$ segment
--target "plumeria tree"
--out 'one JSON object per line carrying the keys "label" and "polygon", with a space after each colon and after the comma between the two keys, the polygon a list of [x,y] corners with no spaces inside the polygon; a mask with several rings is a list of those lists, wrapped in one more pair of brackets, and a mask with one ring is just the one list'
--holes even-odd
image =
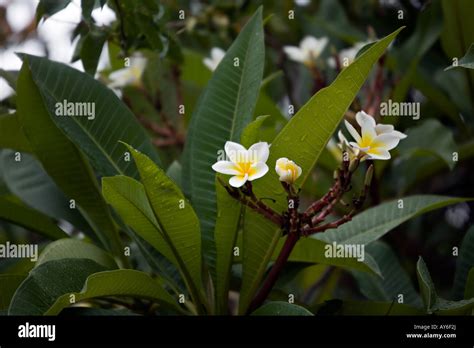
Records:
{"label": "plumeria tree", "polygon": [[[0,102],[0,246],[9,253],[0,264],[0,311],[13,315],[101,314],[180,315],[268,315],[369,314],[380,315],[471,314],[474,307],[473,228],[469,229],[474,116],[472,86],[472,31],[460,32],[446,2],[434,1],[421,9],[412,4],[396,9],[371,1],[363,15],[355,5],[337,1],[264,3],[238,2],[227,5],[123,0],[82,2],[81,18],[73,33],[75,48],[73,60],[82,64],[82,70],[29,52],[18,52],[19,70],[0,70],[0,74],[11,86],[13,95]],[[70,2],[38,1],[37,25],[53,20]],[[106,26],[98,23],[94,15],[106,5],[116,18]],[[14,258],[11,251],[23,244],[31,245],[31,257]],[[106,67],[97,69],[104,51],[108,54]],[[463,3],[463,13],[470,14],[471,3]],[[363,24],[368,15],[374,20],[374,27]],[[453,283],[446,273],[455,273]]]}

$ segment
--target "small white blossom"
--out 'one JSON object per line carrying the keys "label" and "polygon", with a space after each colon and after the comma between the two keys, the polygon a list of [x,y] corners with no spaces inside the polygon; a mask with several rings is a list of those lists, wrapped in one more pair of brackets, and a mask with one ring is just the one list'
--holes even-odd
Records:
{"label": "small white blossom", "polygon": [[147,63],[147,59],[141,56],[135,56],[130,58],[130,66],[115,71],[110,74],[108,78],[112,81],[107,85],[111,88],[122,88],[129,85],[140,85],[142,75]]}
{"label": "small white blossom", "polygon": [[266,164],[269,154],[269,144],[265,142],[259,142],[252,145],[248,150],[243,146],[235,142],[227,141],[224,148],[227,156],[231,161],[218,161],[211,167],[216,172],[228,175],[234,175],[229,179],[229,184],[234,187],[238,188],[244,185],[248,181],[252,181],[265,175],[269,169]]}
{"label": "small white blossom", "polygon": [[210,56],[203,59],[203,63],[212,71],[214,71],[220,63],[224,57],[226,52],[220,48],[216,47],[215,47],[211,49]]}
{"label": "small white blossom", "polygon": [[[340,50],[338,54],[338,58],[341,68],[342,69],[343,69],[353,63],[355,59],[357,54],[363,47],[369,43],[370,42],[357,42],[351,47],[344,49]],[[334,57],[329,57],[327,63],[328,61],[328,65],[332,68],[336,68],[336,61]]]}
{"label": "small white blossom", "polygon": [[285,182],[289,184],[293,184],[302,173],[302,169],[296,163],[292,161],[287,158],[281,158],[276,161],[275,170],[279,177],[279,181]]}
{"label": "small white blossom", "polygon": [[349,142],[349,145],[356,150],[361,152],[367,155],[369,159],[374,159],[387,160],[391,158],[389,151],[393,149],[398,145],[400,140],[406,138],[405,134],[395,130],[393,125],[383,124],[376,124],[374,118],[363,111],[356,113],[356,120],[361,128],[361,136],[357,131],[349,122],[345,121],[346,128],[355,140],[355,142]]}
{"label": "small white blossom", "polygon": [[313,65],[315,61],[321,54],[326,46],[328,42],[328,38],[324,37],[319,39],[311,36],[306,36],[300,43],[299,47],[297,46],[284,46],[283,49],[286,54],[291,60],[302,63],[308,66]]}

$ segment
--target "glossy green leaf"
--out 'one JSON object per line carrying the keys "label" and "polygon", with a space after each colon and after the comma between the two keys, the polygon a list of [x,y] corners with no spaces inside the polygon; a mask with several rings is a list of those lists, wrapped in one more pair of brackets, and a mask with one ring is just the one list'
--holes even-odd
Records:
{"label": "glossy green leaf", "polygon": [[372,255],[380,268],[382,278],[370,274],[354,271],[352,273],[358,282],[360,291],[370,300],[379,301],[385,301],[389,302],[394,301],[398,302],[401,294],[403,297],[403,303],[409,305],[416,307],[421,307],[421,300],[413,285],[407,272],[403,268],[398,259],[395,253],[391,250],[390,246],[380,241],[376,241],[365,248],[366,252]]}
{"label": "glossy green leaf", "polygon": [[178,266],[178,264],[171,248],[166,240],[149,202],[143,185],[139,182],[132,178],[124,176],[116,176],[114,177],[107,177],[102,179],[102,189],[103,195],[106,200],[119,214],[124,222],[129,226],[142,238],[151,245],[169,260]]}
{"label": "glossy green leaf", "polygon": [[263,116],[258,116],[255,120],[248,124],[244,129],[241,135],[241,144],[248,148],[249,147],[254,143],[259,141],[259,131],[264,121],[270,117],[270,115],[261,115]]}
{"label": "glossy green leaf", "polygon": [[194,296],[196,301],[201,295],[202,277],[201,238],[198,218],[192,207],[175,183],[167,177],[163,170],[156,166],[154,162],[145,155],[127,145],[127,146],[135,161],[137,167],[149,201],[161,230],[179,265],[182,273],[190,291]]}
{"label": "glossy green leaf", "polygon": [[45,171],[41,165],[32,155],[21,153],[21,161],[15,161],[15,152],[12,150],[3,150],[0,156],[0,165],[3,169],[3,179],[10,192],[19,198],[27,205],[57,220],[66,220],[80,230],[91,236],[91,229],[78,210],[70,208],[70,202]]}
{"label": "glossy green leaf", "polygon": [[349,222],[342,225],[337,228],[315,235],[316,238],[327,242],[331,242],[335,241],[339,243],[350,244],[368,244],[378,239],[391,230],[406,221],[427,212],[447,206],[468,200],[464,198],[458,198],[442,196],[428,195],[416,195],[390,201],[368,209],[357,215]]}
{"label": "glossy green leaf", "polygon": [[459,254],[457,258],[455,278],[454,281],[454,286],[453,290],[455,299],[459,300],[464,298],[465,290],[467,283],[468,275],[470,271],[474,266],[474,226],[469,228],[464,237],[459,250]]}
{"label": "glossy green leaf", "polygon": [[164,288],[164,284],[158,279],[153,279],[146,273],[134,270],[115,270],[96,273],[89,276],[85,282],[84,287],[79,290],[72,291],[64,294],[55,301],[45,313],[47,315],[57,315],[65,308],[70,306],[70,295],[74,293],[76,303],[84,300],[103,297],[114,296],[120,297],[123,296],[146,299],[158,302],[176,310],[181,311],[178,305],[177,299],[174,299]]}
{"label": "glossy green leaf", "polygon": [[93,76],[96,72],[102,50],[107,38],[107,33],[101,30],[92,30],[85,35],[81,46],[80,55],[84,68],[86,72]]}
{"label": "glossy green leaf", "polygon": [[[204,254],[206,260],[211,270],[214,270],[216,253],[214,239],[214,230],[217,213],[217,207],[215,185],[215,173],[211,168],[212,164],[216,162],[218,151],[223,149],[226,141],[230,140],[239,142],[241,133],[245,127],[252,119],[263,75],[264,53],[264,42],[262,22],[262,11],[261,7],[247,23],[238,36],[213,74],[193,113],[186,142],[183,164],[183,183],[185,193],[191,200],[200,219]],[[233,65],[238,61],[238,66]]]}
{"label": "glossy green leaf", "polygon": [[105,251],[93,244],[78,240],[72,239],[61,239],[47,245],[41,253],[35,266],[36,267],[42,264],[53,260],[68,259],[89,259],[103,266],[108,269],[113,269],[118,267],[112,256]]}
{"label": "glossy green leaf", "polygon": [[234,253],[233,249],[236,243],[242,208],[241,204],[230,196],[221,184],[216,181],[216,190],[218,206],[218,210],[215,228],[215,240],[217,253],[216,258],[216,273],[215,286],[217,310],[219,314],[226,314],[228,306],[228,297],[229,283],[231,275],[231,269]]}
{"label": "glossy green leaf", "polygon": [[31,152],[31,147],[21,128],[17,115],[15,114],[0,115],[0,148],[7,148],[15,150],[21,152]]}
{"label": "glossy green leaf", "polygon": [[[363,261],[356,258],[325,257],[325,253],[329,248],[328,243],[312,238],[304,238],[297,243],[289,257],[289,262],[296,262],[315,263],[340,267],[349,270],[357,270],[370,273],[376,277],[381,276],[381,272],[377,263],[369,253],[365,252]],[[276,247],[272,259],[276,259],[285,239],[281,239]]]}
{"label": "glossy green leaf", "polygon": [[425,306],[425,309],[429,314],[434,313],[440,315],[463,315],[470,314],[474,305],[474,298],[466,300],[454,301],[446,300],[438,296],[433,282],[427,267],[421,256],[417,263],[417,273],[421,295]]}
{"label": "glossy green leaf", "polygon": [[49,175],[67,196],[75,200],[77,206],[83,214],[104,246],[118,254],[123,255],[117,231],[107,206],[100,193],[96,179],[91,167],[85,159],[81,151],[59,130],[51,119],[42,96],[32,77],[28,62],[29,58],[25,58],[24,63],[20,72],[17,89],[18,97],[18,115],[24,131],[36,155]]}
{"label": "glossy green leaf", "polygon": [[260,316],[313,316],[313,314],[309,311],[303,307],[293,304],[287,302],[275,301],[274,302],[270,302],[266,304],[254,311],[251,315]]}
{"label": "glossy green leaf", "polygon": [[89,275],[106,270],[104,266],[100,265],[93,261],[88,259],[62,259],[47,262],[33,269],[25,280],[16,291],[12,299],[9,309],[9,315],[44,315],[60,296],[73,292],[80,292],[84,283]]}
{"label": "glossy green leaf", "polygon": [[31,231],[36,232],[52,240],[63,238],[67,238],[69,236],[63,231],[62,231],[52,219],[35,210],[12,201],[4,197],[0,197],[0,220],[4,220],[23,227]]}
{"label": "glossy green leaf", "polygon": [[[137,121],[132,113],[119,99],[114,92],[90,76],[66,65],[35,56],[25,55],[25,60],[30,68],[32,78],[40,93],[47,109],[49,116],[54,122],[87,156],[94,168],[104,176],[123,174],[133,177],[137,177],[137,171],[132,161],[127,161],[125,151],[119,141],[126,142],[148,155],[155,163],[160,164],[158,156],[146,132]],[[65,100],[72,103],[84,103],[90,107],[94,106],[95,115],[93,119],[78,115],[72,116],[56,116],[57,103],[64,104]]]}
{"label": "glossy green leaf", "polygon": [[[398,30],[378,42],[365,52],[348,67],[342,71],[330,86],[321,90],[310,99],[287,124],[277,136],[272,143],[268,164],[271,168],[279,157],[287,157],[294,161],[302,168],[303,174],[296,183],[300,188],[310,174],[326,144],[336,129],[344,114],[361,88],[373,65],[380,57],[401,29]],[[243,281],[240,302],[240,312],[244,312],[249,304],[253,295],[257,289],[280,235],[278,229],[269,221],[254,213],[249,214],[245,221],[243,245]],[[276,175],[270,173],[254,183],[255,192],[258,197],[271,197],[277,201],[272,207],[278,211],[286,211],[286,204],[285,193]]]}

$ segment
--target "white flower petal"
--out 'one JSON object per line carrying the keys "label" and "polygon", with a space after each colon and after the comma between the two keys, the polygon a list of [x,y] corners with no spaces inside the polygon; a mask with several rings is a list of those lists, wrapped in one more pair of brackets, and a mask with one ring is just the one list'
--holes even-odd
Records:
{"label": "white flower petal", "polygon": [[362,128],[364,125],[368,127],[374,128],[376,127],[376,123],[374,118],[370,115],[364,112],[364,111],[360,111],[356,113],[356,119],[358,123]]}
{"label": "white flower petal", "polygon": [[267,173],[269,169],[267,165],[266,164],[262,162],[259,162],[252,165],[251,168],[255,170],[252,174],[248,176],[248,180],[251,181],[262,177]]}
{"label": "white flower petal", "polygon": [[286,158],[282,157],[284,158],[279,158],[276,162],[275,169],[276,173],[281,177],[281,176],[286,174],[286,169],[288,161],[289,162],[288,158]]}
{"label": "white flower petal", "polygon": [[215,62],[220,63],[220,62],[224,57],[226,52],[222,49],[218,47],[215,47],[211,49],[211,57]]}
{"label": "white flower petal", "polygon": [[229,184],[234,187],[237,188],[238,188],[244,185],[248,179],[248,174],[243,175],[245,176],[234,176],[229,179]]}
{"label": "white flower petal", "polygon": [[325,37],[318,39],[314,37],[310,36],[307,36],[301,41],[300,46],[302,51],[305,52],[308,57],[306,58],[314,58],[312,59],[319,57],[319,56],[324,49],[328,42],[328,39]]}
{"label": "white flower petal", "polygon": [[394,131],[394,126],[390,124],[377,124],[375,127],[375,128],[377,135],[383,134],[384,133],[388,133]]}
{"label": "white flower petal", "polygon": [[203,61],[204,64],[209,70],[214,71],[216,69],[217,65],[211,58],[204,58]]}
{"label": "white flower petal", "polygon": [[227,140],[224,147],[226,154],[231,161],[235,163],[247,161],[247,149],[240,144],[234,142],[228,141]]}
{"label": "white flower petal", "polygon": [[254,144],[248,149],[249,159],[250,162],[261,162],[265,163],[268,159],[269,155],[269,146],[267,142],[259,142]]}
{"label": "white flower petal", "polygon": [[299,47],[293,46],[284,46],[283,49],[286,54],[290,59],[294,61],[303,63],[306,59],[306,57],[304,53]]}
{"label": "white flower petal", "polygon": [[407,135],[399,131],[393,130],[395,131],[390,132],[392,133],[389,133],[399,138],[400,139],[404,139],[408,136]]}
{"label": "white flower petal", "polygon": [[377,150],[375,153],[370,150],[368,152],[368,156],[370,159],[387,160],[391,158],[391,156],[388,150],[382,149],[375,149]]}
{"label": "white flower petal", "polygon": [[360,142],[361,141],[361,137],[355,128],[346,120],[345,121],[345,125],[347,129],[356,142]]}
{"label": "white flower petal", "polygon": [[376,123],[374,118],[363,111],[361,111],[356,114],[356,119],[361,128],[361,131],[362,141],[366,142],[368,141],[372,141],[377,135],[375,128],[376,127]]}
{"label": "white flower petal", "polygon": [[220,173],[228,175],[239,175],[240,171],[233,162],[227,161],[219,161],[212,165],[212,169],[217,172]]}
{"label": "white flower petal", "polygon": [[397,146],[400,140],[400,138],[396,136],[391,133],[385,133],[375,137],[370,147],[379,149],[379,148],[387,150],[391,150]]}

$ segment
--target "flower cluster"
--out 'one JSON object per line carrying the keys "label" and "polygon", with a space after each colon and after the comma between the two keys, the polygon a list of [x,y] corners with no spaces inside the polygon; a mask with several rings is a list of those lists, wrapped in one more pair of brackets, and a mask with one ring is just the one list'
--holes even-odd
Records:
{"label": "flower cluster", "polygon": [[[269,169],[266,163],[269,156],[270,145],[265,142],[259,142],[250,146],[248,150],[243,146],[235,142],[227,141],[224,148],[227,156],[229,160],[219,161],[215,163],[212,167],[216,172],[232,176],[229,181],[230,185],[236,188],[242,187],[248,181],[252,181],[265,175]],[[290,183],[294,183],[296,179],[300,176],[302,171],[300,167],[293,162],[285,158],[280,158],[276,163],[275,170],[280,177],[280,181]]]}
{"label": "flower cluster", "polygon": [[[338,135],[340,142],[339,146],[343,151],[347,151],[351,159],[357,158],[358,162],[366,159],[379,160],[387,160],[391,158],[390,151],[396,147],[401,139],[406,138],[406,135],[394,129],[394,125],[382,124],[376,124],[374,118],[363,111],[359,111],[355,117],[357,122],[361,130],[360,134],[348,121],[345,121],[345,126],[355,141],[349,141],[340,131]],[[251,181],[263,177],[269,170],[266,163],[268,159],[270,151],[270,145],[265,142],[259,142],[250,146],[248,150],[243,146],[234,142],[228,141],[225,145],[225,151],[229,160],[218,161],[212,167],[214,171],[227,175],[232,175],[228,183],[233,187],[238,188],[243,186],[247,181]],[[293,161],[284,157],[278,159],[275,164],[275,171],[279,177],[279,181],[292,185],[302,175],[302,169]]]}

